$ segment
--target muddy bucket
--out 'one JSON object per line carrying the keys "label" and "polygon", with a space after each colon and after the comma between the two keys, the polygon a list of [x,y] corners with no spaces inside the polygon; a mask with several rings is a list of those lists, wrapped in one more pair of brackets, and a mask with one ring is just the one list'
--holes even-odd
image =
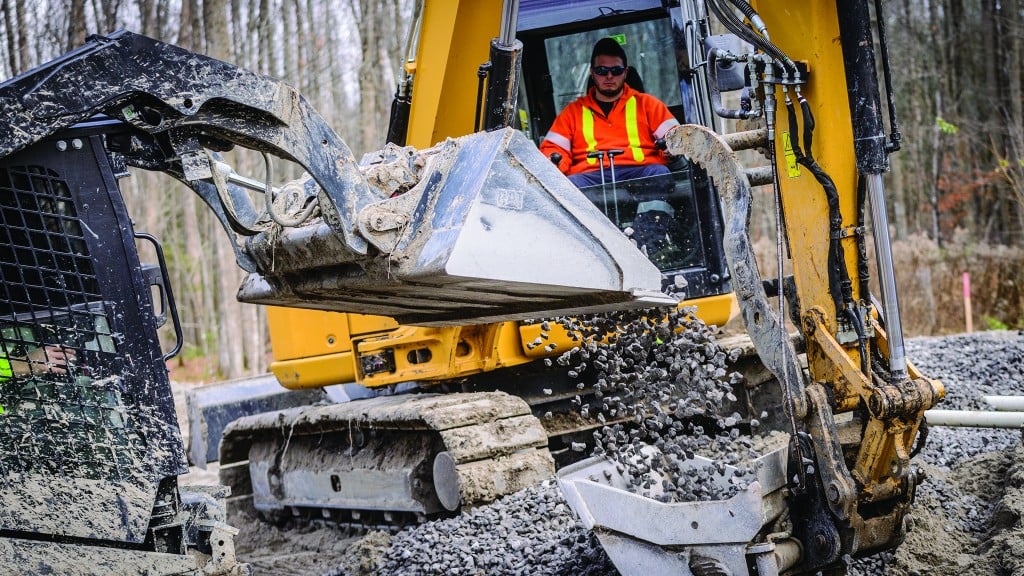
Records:
{"label": "muddy bucket", "polygon": [[[392,151],[391,158],[381,158],[415,174],[416,184],[405,193],[361,208],[355,219],[359,234],[377,249],[362,257],[346,252],[339,236],[328,226],[286,229],[262,246],[250,241],[249,251],[263,265],[246,280],[239,293],[240,301],[387,315],[409,324],[452,325],[675,304],[675,300],[661,293],[661,274],[616,227],[519,132],[509,129],[448,140],[437,147],[408,156]],[[362,166],[364,173],[380,173],[380,166]]]}
{"label": "muddy bucket", "polygon": [[[780,562],[776,558],[781,552],[772,543],[754,544],[755,537],[785,510],[784,494],[787,448],[781,448],[763,455],[753,463],[758,478],[731,498],[723,500],[666,503],[628,491],[629,482],[616,468],[616,464],[602,457],[589,458],[558,471],[558,480],[566,500],[584,525],[594,533],[619,572],[625,576],[728,574],[737,576],[749,574],[748,564],[758,565],[759,574],[778,574]],[[715,465],[714,461],[698,456],[686,463],[696,469]],[[723,475],[715,475],[715,481],[725,485],[737,469],[727,466]]]}

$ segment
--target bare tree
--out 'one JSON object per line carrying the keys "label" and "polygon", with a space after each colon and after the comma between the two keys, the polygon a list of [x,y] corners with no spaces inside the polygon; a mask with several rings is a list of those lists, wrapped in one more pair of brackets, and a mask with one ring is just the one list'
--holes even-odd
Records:
{"label": "bare tree", "polygon": [[2,9],[6,51],[6,65],[8,69],[6,75],[13,76],[17,75],[21,70],[19,62],[19,53],[17,49],[18,38],[23,31],[18,28],[17,18],[16,14],[17,6],[15,2],[8,0],[3,0],[2,5]]}
{"label": "bare tree", "polygon": [[[240,279],[230,243],[224,238],[222,230],[214,229],[209,232],[217,237],[212,242],[216,258],[217,274],[216,296],[218,324],[217,328],[219,365],[222,373],[232,378],[242,375],[244,370],[243,326],[237,303],[233,296]],[[203,0],[203,20],[206,45],[205,52],[212,57],[223,60],[230,60],[227,7],[226,0]]]}
{"label": "bare tree", "polygon": [[70,10],[68,16],[68,27],[66,44],[64,46],[64,50],[70,50],[83,44],[85,40],[86,21],[85,20],[85,9],[86,5],[85,0],[70,0]]}
{"label": "bare tree", "polygon": [[96,19],[99,30],[96,32],[105,33],[113,31],[118,28],[118,13],[122,4],[121,0],[93,0],[93,10],[96,15]]}

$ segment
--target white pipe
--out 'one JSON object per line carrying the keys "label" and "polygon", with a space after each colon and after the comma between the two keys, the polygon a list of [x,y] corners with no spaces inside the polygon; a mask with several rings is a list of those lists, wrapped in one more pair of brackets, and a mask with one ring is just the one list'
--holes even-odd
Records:
{"label": "white pipe", "polygon": [[994,410],[1001,411],[1024,411],[1024,396],[983,396],[983,398]]}
{"label": "white pipe", "polygon": [[997,412],[950,410],[940,410],[934,409],[925,411],[925,416],[929,425],[944,426],[968,427],[1003,428],[1021,428],[1024,424],[1024,412],[1019,411],[1009,412],[1005,411]]}

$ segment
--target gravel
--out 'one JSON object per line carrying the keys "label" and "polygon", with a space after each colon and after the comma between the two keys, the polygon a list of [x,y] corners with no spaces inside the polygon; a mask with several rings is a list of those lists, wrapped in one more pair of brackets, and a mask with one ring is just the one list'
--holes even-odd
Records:
{"label": "gravel", "polygon": [[[592,536],[585,531],[572,515],[554,481],[547,481],[484,507],[471,510],[459,517],[398,535],[381,563],[381,573],[410,576],[432,574],[499,574],[520,575],[535,574],[600,576],[617,573]],[[429,548],[413,563],[409,562],[412,547],[419,546],[421,554],[424,542]]]}
{"label": "gravel", "polygon": [[[913,511],[914,525],[905,543],[895,551],[850,561],[850,574],[900,576],[983,574],[1024,574],[1024,530],[1018,527],[1024,506],[1024,457],[1020,431],[954,428],[932,428],[925,450],[913,461],[927,472],[927,480],[919,487]],[[462,574],[466,575],[569,574],[596,575],[617,574],[594,537],[583,528],[566,505],[553,479],[449,519],[429,522],[391,536],[373,532],[373,544],[359,547],[358,561],[343,561],[331,576],[374,574],[395,575]],[[1024,336],[1016,332],[990,332],[942,338],[920,338],[907,341],[908,355],[924,373],[943,382],[948,394],[940,408],[983,409],[982,394],[1024,394]],[[630,392],[659,406],[669,406],[638,378],[623,376],[630,372],[608,369],[603,390],[606,399],[623,393],[622,384],[631,384]],[[681,338],[684,345],[693,344],[702,359],[697,369],[687,364],[690,373],[718,374],[720,356],[699,327]],[[713,386],[700,375],[699,398],[693,398],[692,408],[728,395],[727,388]],[[605,432],[603,448],[609,455],[628,454],[638,438],[610,439]],[[570,366],[597,361],[609,364],[593,347],[588,355],[563,356]],[[671,354],[641,372],[672,366],[676,355]],[[664,423],[647,427],[641,422],[642,435],[666,430]],[[729,429],[717,414],[713,419],[720,430]],[[658,338],[669,334],[656,329],[647,331]],[[632,416],[625,404],[611,403]],[[706,437],[715,440],[722,435],[717,431]],[[626,458],[626,464],[636,466],[636,458]],[[628,336],[619,344],[633,344]],[[668,380],[677,376],[668,368]],[[679,491],[691,490],[679,482]],[[592,401],[580,399],[580,406]]]}

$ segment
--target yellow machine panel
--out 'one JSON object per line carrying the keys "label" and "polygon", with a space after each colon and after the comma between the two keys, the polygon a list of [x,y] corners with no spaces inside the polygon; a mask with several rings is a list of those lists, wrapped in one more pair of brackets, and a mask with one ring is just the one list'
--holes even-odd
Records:
{"label": "yellow machine panel", "polygon": [[425,2],[418,53],[415,62],[415,77],[407,143],[418,148],[429,147],[446,138],[468,134],[474,132],[474,112],[477,93],[477,71],[480,64],[487,61],[490,42],[498,33],[502,6],[501,2],[487,2],[475,0],[452,0],[444,2]]}

